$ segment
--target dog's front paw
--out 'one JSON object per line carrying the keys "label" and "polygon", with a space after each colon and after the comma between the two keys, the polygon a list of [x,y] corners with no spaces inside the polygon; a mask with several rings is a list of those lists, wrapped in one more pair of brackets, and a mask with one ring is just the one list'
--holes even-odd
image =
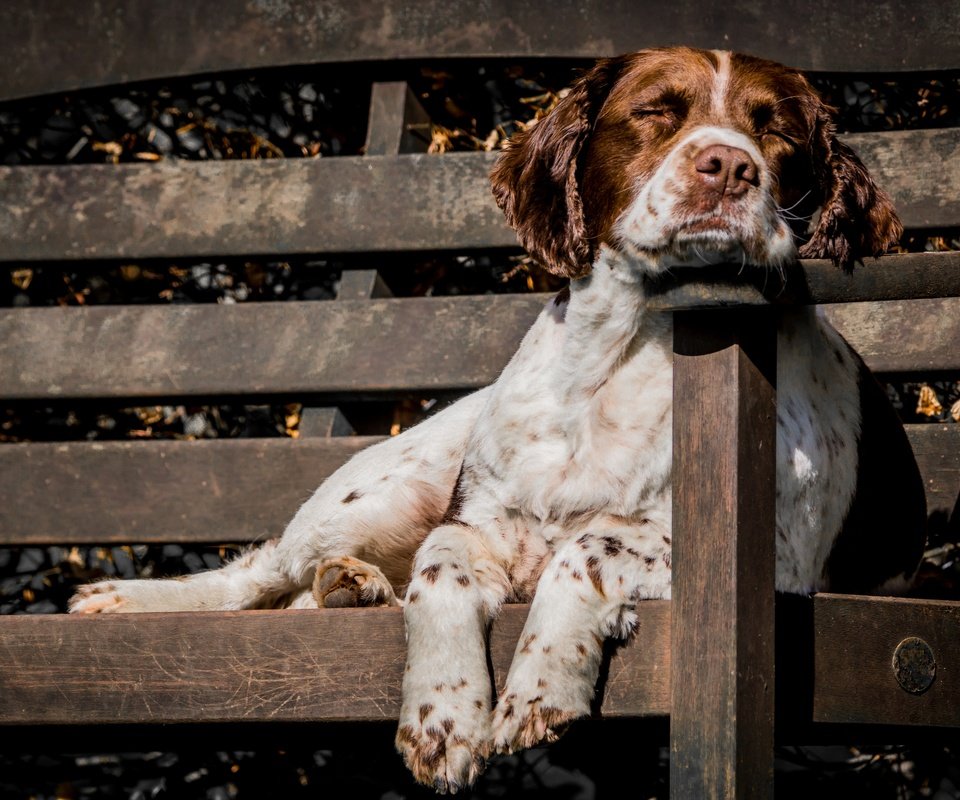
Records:
{"label": "dog's front paw", "polygon": [[587,712],[566,709],[557,704],[555,699],[548,698],[542,690],[536,693],[520,691],[511,691],[507,689],[501,697],[493,714],[492,729],[494,749],[496,753],[510,753],[544,743],[552,743],[560,737],[572,721]]}
{"label": "dog's front paw", "polygon": [[403,704],[395,745],[416,780],[435,789],[439,794],[454,793],[473,784],[484,768],[491,751],[488,702],[479,697],[471,697],[465,686],[452,687],[440,685],[436,687],[434,701],[417,704]]}
{"label": "dog's front paw", "polygon": [[391,585],[380,569],[374,565],[349,557],[345,556],[326,560],[318,565],[312,591],[318,606],[328,608],[370,606],[395,606],[399,605]]}

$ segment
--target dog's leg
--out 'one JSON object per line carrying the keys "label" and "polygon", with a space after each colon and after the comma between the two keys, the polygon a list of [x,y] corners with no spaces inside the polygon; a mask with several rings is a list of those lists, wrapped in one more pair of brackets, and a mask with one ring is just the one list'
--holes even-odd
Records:
{"label": "dog's leg", "polygon": [[103,581],[79,587],[70,601],[70,612],[89,614],[123,612],[128,613],[158,611],[231,610],[246,608],[270,607],[300,587],[280,570],[277,548],[279,541],[272,541],[250,551],[219,569],[177,578]]}
{"label": "dog's leg", "polygon": [[482,770],[490,750],[489,717],[492,691],[486,656],[486,626],[509,591],[509,581],[500,560],[491,553],[480,531],[465,524],[444,525],[432,532],[417,555],[405,607],[408,650],[399,727],[396,740],[397,747],[415,778],[445,794],[471,784]]}
{"label": "dog's leg", "polygon": [[670,564],[669,527],[649,522],[643,525],[584,534],[559,548],[538,582],[536,594],[492,721],[494,747],[499,752],[509,752],[555,740],[571,720],[589,714],[597,681],[604,640],[609,637],[625,638],[632,630],[636,620],[634,609],[637,599],[669,596]]}
{"label": "dog's leg", "polygon": [[414,551],[446,511],[463,458],[467,438],[487,397],[482,389],[409,430],[362,451],[331,475],[295,515],[280,540],[251,551],[220,569],[181,578],[152,580],[104,581],[80,587],[69,604],[72,613],[90,613],[246,609],[286,605],[292,597],[299,608],[308,604],[317,566],[326,559],[349,557],[377,566],[384,581],[375,581],[369,588],[379,587],[378,596],[387,597],[385,587],[406,585]]}

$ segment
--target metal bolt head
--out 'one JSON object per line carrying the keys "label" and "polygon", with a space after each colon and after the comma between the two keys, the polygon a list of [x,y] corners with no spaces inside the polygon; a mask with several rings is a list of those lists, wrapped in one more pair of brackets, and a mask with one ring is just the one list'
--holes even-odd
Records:
{"label": "metal bolt head", "polygon": [[936,675],[936,662],[933,651],[925,641],[918,637],[908,637],[901,641],[894,651],[892,665],[894,673],[899,684],[907,692],[918,695],[923,693],[931,687]]}

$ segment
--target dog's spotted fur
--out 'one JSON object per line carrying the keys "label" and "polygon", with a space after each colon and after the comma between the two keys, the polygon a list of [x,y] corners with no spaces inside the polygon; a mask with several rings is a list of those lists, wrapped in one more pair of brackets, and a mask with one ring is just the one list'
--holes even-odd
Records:
{"label": "dog's spotted fur", "polygon": [[[320,564],[316,598],[357,597],[356,602],[394,602],[388,583],[404,594],[409,648],[397,745],[417,779],[449,792],[473,782],[490,754],[553,740],[570,721],[590,712],[605,638],[630,635],[637,601],[670,595],[672,317],[645,308],[645,281],[674,265],[727,261],[773,270],[797,257],[796,238],[809,237],[800,254],[832,258],[844,268],[895,243],[901,228],[892,207],[853,153],[836,139],[828,111],[801,75],[779,65],[735,54],[674,48],[604,60],[578,81],[549,117],[515,137],[492,173],[495,196],[526,248],[548,269],[572,278],[571,286],[548,304],[497,381],[402,435],[362,452],[326,481],[296,515],[282,538],[219,570],[179,580],[94,584],[77,592],[72,611],[98,612],[317,605],[308,588]],[[800,593],[833,588],[867,589],[910,578],[919,559],[924,523],[923,491],[904,435],[855,354],[812,310],[785,312],[779,331],[777,478],[777,588]],[[484,642],[488,624],[508,599],[533,602],[503,693],[493,709]],[[859,570],[855,555],[868,544],[876,554]]]}

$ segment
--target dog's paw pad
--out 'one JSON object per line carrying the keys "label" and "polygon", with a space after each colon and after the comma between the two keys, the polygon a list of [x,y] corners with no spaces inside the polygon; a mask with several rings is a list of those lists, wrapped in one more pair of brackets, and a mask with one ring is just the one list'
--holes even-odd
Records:
{"label": "dog's paw pad", "polygon": [[342,557],[324,561],[317,568],[312,591],[318,607],[335,608],[369,606],[394,606],[399,605],[389,582],[377,567],[349,557]]}

